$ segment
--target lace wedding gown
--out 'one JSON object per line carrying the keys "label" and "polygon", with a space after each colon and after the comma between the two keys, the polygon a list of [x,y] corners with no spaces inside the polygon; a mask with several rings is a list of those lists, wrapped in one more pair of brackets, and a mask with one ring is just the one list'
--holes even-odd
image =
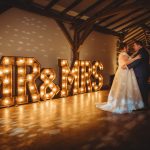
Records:
{"label": "lace wedding gown", "polygon": [[116,72],[112,86],[108,96],[108,100],[106,103],[102,103],[96,104],[96,107],[105,111],[108,111],[116,113],[129,113],[133,111],[133,110],[140,109],[144,107],[144,104],[142,98],[135,75],[133,69],[122,69],[121,66],[126,63],[125,62],[122,58],[125,56],[126,57],[129,59],[130,59],[129,55],[125,52],[121,52],[119,55],[118,61],[119,65],[117,72]]}

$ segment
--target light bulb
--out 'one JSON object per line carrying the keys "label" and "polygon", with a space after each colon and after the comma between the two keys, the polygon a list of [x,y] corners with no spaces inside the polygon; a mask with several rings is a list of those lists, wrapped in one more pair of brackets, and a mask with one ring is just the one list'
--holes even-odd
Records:
{"label": "light bulb", "polygon": [[32,98],[35,99],[37,98],[37,95],[33,95]]}
{"label": "light bulb", "polygon": [[43,90],[44,88],[43,84],[40,88]]}
{"label": "light bulb", "polygon": [[24,82],[24,79],[20,78],[19,81],[20,83]]}
{"label": "light bulb", "polygon": [[62,84],[62,87],[65,87],[65,84]]}
{"label": "light bulb", "polygon": [[82,91],[85,89],[81,88],[81,92]]}
{"label": "light bulb", "polygon": [[19,92],[23,92],[25,90],[23,88],[19,88]]}
{"label": "light bulb", "polygon": [[56,92],[57,90],[57,88],[53,88],[53,91]]}
{"label": "light bulb", "polygon": [[4,73],[9,73],[10,70],[8,69],[3,70],[6,72]]}
{"label": "light bulb", "polygon": [[72,90],[75,92],[77,92],[77,89]]}
{"label": "light bulb", "polygon": [[27,80],[28,78],[28,80],[32,80],[32,76],[28,76]]}
{"label": "light bulb", "polygon": [[42,92],[39,93],[42,95],[46,94],[42,91]]}
{"label": "light bulb", "polygon": [[22,96],[21,98],[20,96],[19,101],[22,102],[23,100]]}
{"label": "light bulb", "polygon": [[89,64],[89,62],[86,62],[87,67]]}
{"label": "light bulb", "polygon": [[67,70],[64,72],[69,73],[69,71]]}
{"label": "light bulb", "polygon": [[53,86],[53,84],[50,84],[51,89]]}
{"label": "light bulb", "polygon": [[33,59],[29,59],[29,64],[32,64],[33,63]]}
{"label": "light bulb", "polygon": [[9,100],[8,99],[4,99],[6,100],[4,101],[6,105],[9,104]]}
{"label": "light bulb", "polygon": [[41,75],[41,79],[44,79],[45,77],[42,73]]}
{"label": "light bulb", "polygon": [[37,72],[38,70],[38,69],[34,67],[33,70],[33,72]]}
{"label": "light bulb", "polygon": [[63,95],[67,92],[64,91],[62,91],[62,95]]}
{"label": "light bulb", "polygon": [[44,72],[49,73],[50,73],[50,69],[49,71],[48,69]]}
{"label": "light bulb", "polygon": [[19,69],[19,73],[23,73],[24,71],[24,69]]}
{"label": "light bulb", "polygon": [[4,62],[6,63],[4,64],[9,64],[10,60],[7,58],[5,58]]}
{"label": "light bulb", "polygon": [[47,80],[46,78],[45,83],[48,84],[49,82],[48,78]]}
{"label": "light bulb", "polygon": [[0,75],[4,74],[3,73],[1,69],[0,71]]}
{"label": "light bulb", "polygon": [[5,89],[4,92],[6,94],[10,93],[9,92],[9,89]]}
{"label": "light bulb", "polygon": [[49,98],[49,94],[46,94],[46,98]]}
{"label": "light bulb", "polygon": [[9,79],[5,79],[4,82],[6,84],[10,83],[9,82]]}
{"label": "light bulb", "polygon": [[63,67],[66,63],[65,61],[62,61],[62,62]]}
{"label": "light bulb", "polygon": [[24,61],[25,60],[21,59],[20,58],[19,63],[23,64],[21,63],[24,63]]}
{"label": "light bulb", "polygon": [[34,86],[30,86],[30,89],[33,90],[34,88]]}

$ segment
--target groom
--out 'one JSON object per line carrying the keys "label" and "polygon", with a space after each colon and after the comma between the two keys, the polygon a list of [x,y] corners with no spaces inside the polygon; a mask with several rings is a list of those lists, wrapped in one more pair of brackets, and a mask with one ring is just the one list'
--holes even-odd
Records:
{"label": "groom", "polygon": [[[149,54],[145,48],[144,49],[143,45],[141,41],[135,41],[133,47],[136,52],[137,52],[134,56],[134,57],[138,55],[141,55],[141,59],[139,59],[128,65],[126,66],[130,69],[133,68],[136,76],[137,80],[141,93],[145,107],[146,108],[148,108],[148,85],[147,81],[148,83],[149,71]],[[124,67],[123,69],[125,69]]]}

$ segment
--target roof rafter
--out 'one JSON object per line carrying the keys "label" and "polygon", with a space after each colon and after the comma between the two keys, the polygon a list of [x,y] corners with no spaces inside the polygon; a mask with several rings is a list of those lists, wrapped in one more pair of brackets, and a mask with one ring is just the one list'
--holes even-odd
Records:
{"label": "roof rafter", "polygon": [[150,11],[147,11],[143,13],[127,21],[123,23],[118,25],[119,26],[115,26],[115,27],[111,29],[114,30],[122,26],[124,26],[130,23],[131,22],[135,21],[136,20],[149,13]]}
{"label": "roof rafter", "polygon": [[96,6],[100,4],[104,1],[103,0],[99,0],[96,2],[95,3],[84,10],[76,16],[74,17],[74,21],[75,20],[82,17],[84,15],[88,12],[89,12],[96,7],[98,7]]}
{"label": "roof rafter", "polygon": [[114,24],[115,23],[120,21],[124,19],[129,17],[130,16],[134,13],[138,12],[139,10],[139,8],[137,9],[133,11],[132,11],[126,15],[117,19],[110,23],[105,26],[108,27]]}
{"label": "roof rafter", "polygon": [[[80,30],[86,26],[88,24],[96,22],[95,21],[108,16],[119,13],[120,12],[125,11],[130,9],[134,9],[136,5],[138,6],[140,6],[139,3],[134,4],[136,3],[134,1],[133,3],[125,5],[125,6],[120,7],[116,8],[116,6],[112,8],[108,7],[110,8],[108,9],[104,11],[104,10],[99,12],[93,16],[86,20],[85,24],[81,25],[80,26]],[[117,4],[120,5],[118,4],[123,4],[123,1],[116,1]]]}
{"label": "roof rafter", "polygon": [[81,3],[83,0],[75,0],[75,1],[61,12],[63,14],[67,13],[69,11]]}
{"label": "roof rafter", "polygon": [[56,4],[61,0],[52,0],[45,8],[46,10],[47,8],[47,10],[52,8],[55,4]]}
{"label": "roof rafter", "polygon": [[150,19],[150,15],[145,18],[132,24],[131,24],[124,28],[119,31],[119,32],[124,31],[135,26],[139,26],[138,27],[142,24],[149,20]]}

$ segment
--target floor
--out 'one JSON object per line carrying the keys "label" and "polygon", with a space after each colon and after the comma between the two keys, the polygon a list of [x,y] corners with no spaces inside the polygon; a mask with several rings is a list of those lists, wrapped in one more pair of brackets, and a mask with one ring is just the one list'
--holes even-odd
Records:
{"label": "floor", "polygon": [[53,100],[31,104],[8,108],[0,109],[0,150],[150,150],[150,110],[141,111],[137,111],[129,114],[120,115],[102,111],[96,108],[95,105],[98,102],[106,101],[107,99],[108,91],[99,91],[66,98],[62,98],[57,100]]}

